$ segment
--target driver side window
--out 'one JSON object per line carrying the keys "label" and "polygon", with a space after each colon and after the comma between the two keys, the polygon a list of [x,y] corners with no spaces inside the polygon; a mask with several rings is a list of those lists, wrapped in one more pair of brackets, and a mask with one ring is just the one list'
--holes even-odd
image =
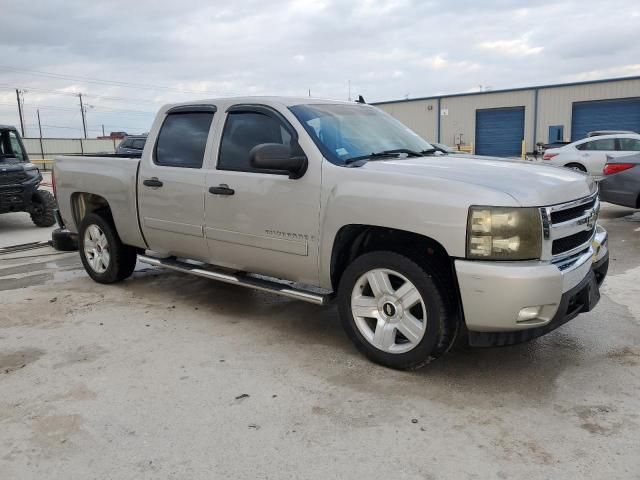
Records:
{"label": "driver side window", "polygon": [[248,111],[228,112],[222,138],[217,166],[221,170],[226,170],[250,172],[265,172],[262,170],[253,168],[250,163],[249,151],[257,145],[267,143],[274,143],[291,146],[292,142],[292,135],[280,121],[266,114]]}

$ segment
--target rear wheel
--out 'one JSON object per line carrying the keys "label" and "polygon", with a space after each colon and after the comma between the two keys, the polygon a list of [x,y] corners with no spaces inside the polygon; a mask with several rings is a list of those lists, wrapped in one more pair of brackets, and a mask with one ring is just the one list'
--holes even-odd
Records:
{"label": "rear wheel", "polygon": [[570,164],[566,164],[565,167],[574,170],[579,171],[585,173],[587,172],[587,170],[583,165],[576,163],[568,163]]}
{"label": "rear wheel", "polygon": [[428,266],[421,265],[400,254],[384,251],[378,251],[361,255],[347,267],[340,281],[338,296],[341,319],[346,332],[359,350],[373,361],[389,367],[401,369],[417,369],[442,355],[450,346],[455,328],[446,307],[445,296],[431,274]]}
{"label": "rear wheel", "polygon": [[83,265],[88,274],[94,281],[107,284],[120,281],[130,276],[135,268],[137,257],[135,248],[122,243],[110,218],[92,212],[84,218],[81,224],[78,239],[78,247]]}
{"label": "rear wheel", "polygon": [[55,220],[54,211],[57,205],[54,197],[50,192],[43,190],[37,190],[33,195],[31,200],[30,213],[31,218],[34,224],[39,227],[50,227],[54,225],[56,221]]}

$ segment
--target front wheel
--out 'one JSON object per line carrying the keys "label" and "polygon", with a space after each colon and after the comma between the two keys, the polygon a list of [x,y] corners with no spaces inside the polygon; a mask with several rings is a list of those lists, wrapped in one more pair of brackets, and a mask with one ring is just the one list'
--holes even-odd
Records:
{"label": "front wheel", "polygon": [[93,280],[99,283],[109,284],[123,280],[131,275],[135,267],[137,256],[135,248],[125,245],[121,241],[113,224],[110,220],[96,213],[91,213],[84,218],[79,229],[78,242],[78,247],[83,265],[86,271]]}
{"label": "front wheel", "polygon": [[446,294],[436,280],[428,266],[419,264],[404,256],[393,252],[377,251],[361,255],[347,267],[340,281],[338,298],[341,320],[347,334],[361,352],[375,362],[392,368],[405,369],[417,369],[442,355],[451,346],[455,330],[455,321],[449,313],[445,299]]}
{"label": "front wheel", "polygon": [[33,223],[39,227],[50,227],[54,225],[56,221],[55,220],[54,211],[57,205],[54,197],[50,192],[43,190],[36,190],[31,199],[30,215]]}

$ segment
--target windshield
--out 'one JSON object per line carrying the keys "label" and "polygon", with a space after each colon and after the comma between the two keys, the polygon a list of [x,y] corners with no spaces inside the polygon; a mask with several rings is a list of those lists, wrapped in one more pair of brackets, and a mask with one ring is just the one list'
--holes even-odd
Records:
{"label": "windshield", "polygon": [[386,152],[396,150],[406,150],[414,152],[432,151],[433,147],[414,132],[386,113],[372,106],[357,104],[320,104],[314,105],[302,104],[289,108],[311,136],[326,158],[333,163],[340,165],[348,164],[350,159],[365,157],[373,153]]}
{"label": "windshield", "polygon": [[10,163],[23,162],[25,158],[21,143],[18,138],[16,133],[11,130],[2,130],[0,133],[0,162]]}

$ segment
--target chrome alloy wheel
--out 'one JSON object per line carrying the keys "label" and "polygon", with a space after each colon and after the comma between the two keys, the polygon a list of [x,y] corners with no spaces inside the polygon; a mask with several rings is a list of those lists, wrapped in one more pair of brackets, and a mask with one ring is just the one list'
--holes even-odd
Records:
{"label": "chrome alloy wheel", "polygon": [[84,253],[87,261],[91,268],[97,273],[104,273],[108,268],[110,260],[110,251],[107,237],[99,226],[92,224],[85,230],[84,237]]}
{"label": "chrome alloy wheel", "polygon": [[351,309],[355,323],[359,331],[370,344],[382,351],[395,354],[408,352],[418,345],[426,332],[427,313],[423,299],[415,285],[402,275],[392,270],[386,269],[374,269],[360,276],[353,287],[351,298]]}

